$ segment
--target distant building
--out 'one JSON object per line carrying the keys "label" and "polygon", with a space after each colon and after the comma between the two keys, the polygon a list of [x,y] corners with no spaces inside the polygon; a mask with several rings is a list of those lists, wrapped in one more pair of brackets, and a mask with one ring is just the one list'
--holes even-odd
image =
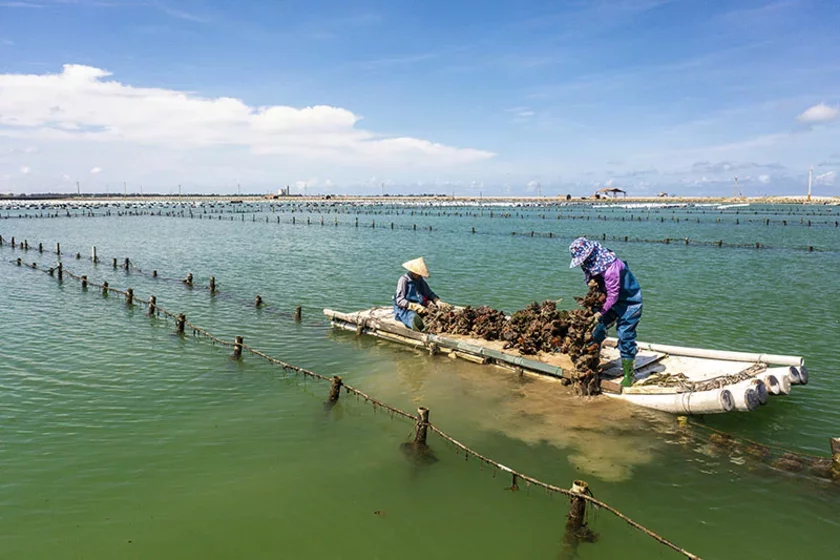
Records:
{"label": "distant building", "polygon": [[617,193],[622,193],[625,198],[627,195],[626,191],[621,189],[612,187],[613,188],[607,187],[609,188],[603,188],[596,191],[596,198],[598,198],[602,195],[614,198],[619,194]]}

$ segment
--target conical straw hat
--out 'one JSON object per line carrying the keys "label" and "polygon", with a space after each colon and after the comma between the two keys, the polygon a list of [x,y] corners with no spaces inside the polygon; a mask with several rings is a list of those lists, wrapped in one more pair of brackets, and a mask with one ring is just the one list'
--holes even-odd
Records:
{"label": "conical straw hat", "polygon": [[402,267],[409,271],[424,277],[428,278],[430,275],[425,263],[423,257],[421,257],[408,261],[402,264]]}

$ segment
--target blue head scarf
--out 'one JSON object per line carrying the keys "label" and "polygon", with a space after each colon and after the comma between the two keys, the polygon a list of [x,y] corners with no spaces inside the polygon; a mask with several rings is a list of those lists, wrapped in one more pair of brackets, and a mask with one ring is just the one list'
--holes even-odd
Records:
{"label": "blue head scarf", "polygon": [[572,259],[570,264],[570,268],[580,266],[588,278],[603,273],[617,258],[614,252],[604,247],[598,242],[589,240],[584,237],[579,237],[573,241],[569,248]]}

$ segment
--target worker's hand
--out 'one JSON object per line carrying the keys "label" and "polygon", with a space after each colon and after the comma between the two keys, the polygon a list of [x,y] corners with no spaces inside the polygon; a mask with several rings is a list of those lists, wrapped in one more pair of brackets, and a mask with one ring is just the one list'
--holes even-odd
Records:
{"label": "worker's hand", "polygon": [[601,322],[603,317],[601,313],[602,312],[595,312],[595,314],[593,316],[593,321],[596,322]]}
{"label": "worker's hand", "polygon": [[408,305],[408,309],[415,312],[419,314],[423,314],[426,312],[426,308],[421,305],[418,303],[413,302],[409,302]]}
{"label": "worker's hand", "polygon": [[452,305],[440,299],[438,299],[434,302],[436,306],[442,310],[449,310],[452,306]]}

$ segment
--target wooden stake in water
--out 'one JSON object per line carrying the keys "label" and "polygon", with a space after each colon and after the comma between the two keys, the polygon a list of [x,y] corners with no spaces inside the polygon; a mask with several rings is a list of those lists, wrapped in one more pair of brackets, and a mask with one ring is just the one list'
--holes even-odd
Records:
{"label": "wooden stake in water", "polygon": [[262,297],[259,295],[258,294],[255,298],[255,300],[254,304],[256,308],[260,308],[263,303]]}
{"label": "wooden stake in water", "polygon": [[215,277],[211,276],[209,280],[209,289],[211,294],[215,294],[216,288]]}
{"label": "wooden stake in water", "polygon": [[87,288],[88,280],[86,275],[82,275],[84,276],[81,276],[81,286],[83,290],[86,290]]}
{"label": "wooden stake in water", "polygon": [[178,333],[180,334],[184,334],[185,328],[186,319],[185,314],[181,313],[183,314],[179,314],[176,320],[176,328]]}
{"label": "wooden stake in water", "polygon": [[94,264],[98,263],[97,251],[95,246],[92,246],[92,250],[91,255],[92,261]]}
{"label": "wooden stake in water", "polygon": [[128,288],[126,291],[125,299],[126,297],[126,302],[128,305],[132,305],[134,296],[132,288]]}
{"label": "wooden stake in water", "polygon": [[192,273],[188,273],[186,277],[184,278],[183,283],[186,285],[191,287],[193,284],[193,277]]}
{"label": "wooden stake in water", "polygon": [[591,493],[586,482],[582,480],[575,480],[570,490],[573,495],[570,498],[570,508],[565,529],[565,541],[567,545],[574,549],[579,542],[594,542],[597,538],[596,534],[588,528],[586,518],[587,500],[582,496],[587,495],[591,496]]}
{"label": "wooden stake in water", "polygon": [[300,322],[302,317],[302,307],[298,306],[295,310],[294,318],[296,322]]}
{"label": "wooden stake in water", "polygon": [[239,360],[241,357],[243,346],[243,340],[244,340],[242,336],[236,336],[234,343],[233,358]]}
{"label": "wooden stake in water", "polygon": [[340,391],[343,384],[342,378],[339,376],[333,376],[331,380],[331,386],[328,398],[327,404],[331,406],[338,402],[340,395]]}
{"label": "wooden stake in water", "polygon": [[429,424],[429,418],[430,410],[424,407],[419,407],[417,411],[418,415],[417,422],[415,428],[415,435],[414,442],[415,446],[419,445],[424,446],[426,445],[427,437],[427,432]]}
{"label": "wooden stake in water", "polygon": [[102,285],[102,295],[107,297],[109,289],[109,285],[107,281],[104,281]]}
{"label": "wooden stake in water", "polygon": [[152,295],[149,297],[148,314],[149,316],[153,316],[155,312],[156,304],[156,296]]}

